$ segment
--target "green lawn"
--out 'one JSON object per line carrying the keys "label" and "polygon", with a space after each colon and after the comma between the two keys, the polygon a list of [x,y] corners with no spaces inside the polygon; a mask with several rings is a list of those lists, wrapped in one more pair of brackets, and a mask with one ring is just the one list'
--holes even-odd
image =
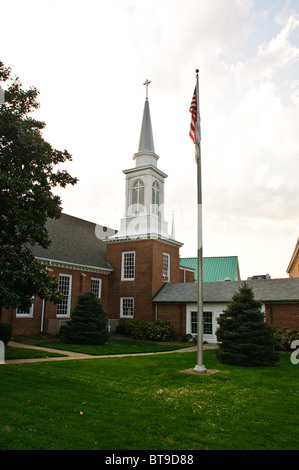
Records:
{"label": "green lawn", "polygon": [[54,353],[46,351],[42,351],[34,349],[16,348],[8,346],[6,346],[5,351],[5,360],[20,359],[42,358],[64,356],[64,354]]}
{"label": "green lawn", "polygon": [[219,364],[212,349],[204,352],[204,364],[209,369],[220,369],[217,374],[206,376],[182,373],[196,364],[196,353],[189,352],[139,357],[91,359],[41,363],[0,365],[1,406],[0,411],[0,449],[19,449],[138,450],[255,449],[299,449],[298,409],[299,405],[299,365],[292,365],[288,354],[282,354],[279,364],[269,368],[244,368]]}
{"label": "green lawn", "polygon": [[[30,337],[22,337],[22,336],[14,338],[14,341],[46,348],[51,348],[60,350],[64,350],[86,354],[95,355],[133,354],[138,353],[158,352],[169,351],[195,346],[195,343],[191,342],[173,342],[167,343],[135,340],[131,338],[118,335],[111,336],[105,344],[101,345],[92,345],[68,344],[61,342],[58,338],[47,335],[37,335]],[[10,348],[8,359],[14,359],[12,348]],[[15,358],[20,358],[20,353],[15,347],[16,354],[19,355]],[[38,357],[38,353],[36,350],[33,357]],[[30,357],[28,352],[26,357]]]}

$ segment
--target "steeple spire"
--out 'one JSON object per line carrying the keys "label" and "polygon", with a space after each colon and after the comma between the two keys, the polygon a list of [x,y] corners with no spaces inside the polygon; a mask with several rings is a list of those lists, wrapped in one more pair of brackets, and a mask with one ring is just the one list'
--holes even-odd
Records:
{"label": "steeple spire", "polygon": [[109,242],[149,239],[156,240],[163,240],[167,242],[171,239],[170,243],[179,246],[183,245],[174,240],[174,222],[173,225],[173,238],[168,233],[168,224],[164,218],[164,202],[165,204],[164,190],[165,180],[168,176],[158,168],[157,163],[159,156],[155,153],[151,121],[148,98],[148,86],[151,82],[147,79],[144,84],[146,87],[146,93],[139,145],[139,150],[132,156],[135,163],[135,167],[122,171],[126,176],[125,209],[125,214],[121,221],[120,229],[117,234],[109,238]]}
{"label": "steeple spire", "polygon": [[146,97],[145,101],[143,117],[141,131],[140,136],[139,147],[138,152],[142,152],[144,151],[148,152],[155,153],[152,128],[150,112],[148,98],[148,87],[151,82],[147,79],[144,84],[146,87]]}
{"label": "steeple spire", "polygon": [[145,102],[144,107],[143,117],[141,130],[139,143],[139,147],[138,152],[142,152],[144,151],[148,152],[155,153],[154,145],[152,128],[150,112],[148,99],[146,98]]}

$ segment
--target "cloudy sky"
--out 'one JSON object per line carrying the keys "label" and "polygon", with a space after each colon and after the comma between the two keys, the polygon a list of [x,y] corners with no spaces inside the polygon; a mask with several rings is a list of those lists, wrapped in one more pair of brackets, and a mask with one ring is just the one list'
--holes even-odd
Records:
{"label": "cloudy sky", "polygon": [[150,79],[149,98],[156,152],[160,157],[159,168],[168,175],[166,182],[166,215],[171,229],[171,217],[174,212],[176,239],[184,243],[181,253],[183,257],[196,256],[196,168],[193,143],[188,135],[190,119],[189,108],[195,82],[195,69],[199,68],[202,147],[203,227],[204,256],[238,255],[242,279],[257,274],[269,273],[273,277],[287,277],[286,270],[299,233],[299,0],[70,0],[10,0],[2,2],[0,35],[1,59],[21,80],[24,86],[35,86],[40,90],[39,101],[41,106],[35,116],[48,123],[43,136],[57,149],[67,149],[74,157],[67,170],[81,181],[75,186],[60,191],[64,213],[118,229],[124,213],[125,176],[121,171],[135,166],[132,157],[138,148],[145,93],[144,80]]}

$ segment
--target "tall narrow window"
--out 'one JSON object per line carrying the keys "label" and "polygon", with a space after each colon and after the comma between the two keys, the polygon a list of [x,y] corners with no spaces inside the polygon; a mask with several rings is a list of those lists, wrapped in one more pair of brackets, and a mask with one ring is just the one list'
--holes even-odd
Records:
{"label": "tall narrow window", "polygon": [[123,281],[126,280],[134,280],[135,278],[135,253],[136,252],[133,251],[129,252],[123,252],[122,255],[122,273],[121,278]]}
{"label": "tall narrow window", "polygon": [[91,291],[95,293],[98,298],[101,298],[101,279],[97,278],[91,278],[90,289]]}
{"label": "tall narrow window", "polygon": [[122,317],[133,318],[134,316],[134,298],[130,297],[131,298],[126,297],[125,298],[121,298],[120,312],[120,316]]}
{"label": "tall narrow window", "polygon": [[170,255],[166,253],[163,253],[162,268],[162,280],[165,282],[170,282]]}
{"label": "tall narrow window", "polygon": [[191,334],[197,334],[197,311],[191,311]]}
{"label": "tall narrow window", "polygon": [[212,312],[205,311],[207,312],[203,312],[203,333],[205,334],[212,335],[213,333],[213,327]]}
{"label": "tall narrow window", "polygon": [[60,274],[59,277],[58,285],[58,289],[63,295],[63,302],[57,305],[57,310],[56,312],[57,316],[69,316],[70,314],[71,300],[71,286],[72,276],[70,275],[64,274]]}
{"label": "tall narrow window", "polygon": [[139,207],[144,205],[144,185],[143,180],[139,179],[134,182],[132,189],[132,205],[134,205],[134,208],[135,212],[139,212],[141,209],[141,207]]}
{"label": "tall narrow window", "polygon": [[154,181],[153,185],[152,186],[152,211],[154,214],[158,214],[159,208],[159,185],[157,181]]}

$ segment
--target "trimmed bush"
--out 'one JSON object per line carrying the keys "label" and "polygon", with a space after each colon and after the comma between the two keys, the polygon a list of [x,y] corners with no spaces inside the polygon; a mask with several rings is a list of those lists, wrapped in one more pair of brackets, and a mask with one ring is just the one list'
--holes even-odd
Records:
{"label": "trimmed bush", "polygon": [[137,320],[131,320],[126,323],[125,328],[125,334],[135,339],[141,340],[162,341],[169,341],[175,339],[175,332],[172,323],[168,321],[160,321],[158,320],[154,322],[145,322]]}
{"label": "trimmed bush", "polygon": [[148,339],[152,340],[153,341],[169,341],[174,339],[175,337],[175,332],[173,326],[173,324],[169,321],[160,321],[158,320],[153,323],[149,323],[148,326]]}
{"label": "trimmed bush", "polygon": [[0,340],[4,343],[5,347],[10,340],[11,340],[13,329],[11,324],[9,323],[4,322],[0,322]]}
{"label": "trimmed bush", "polygon": [[63,341],[78,344],[84,344],[101,345],[105,343],[109,336],[107,325],[106,313],[103,308],[101,301],[93,292],[87,292],[78,296],[78,302],[72,313],[70,322],[60,328],[60,337]]}

